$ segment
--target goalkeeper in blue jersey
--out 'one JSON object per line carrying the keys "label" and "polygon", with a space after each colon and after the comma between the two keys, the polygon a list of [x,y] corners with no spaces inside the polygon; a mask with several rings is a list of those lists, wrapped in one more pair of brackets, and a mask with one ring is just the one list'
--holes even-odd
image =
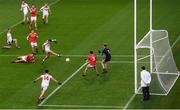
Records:
{"label": "goalkeeper in blue jersey", "polygon": [[97,52],[101,53],[99,54],[103,56],[103,59],[101,63],[103,69],[103,73],[107,73],[107,64],[111,59],[111,55],[110,50],[107,46],[107,44],[104,44],[103,46],[102,53],[100,50]]}

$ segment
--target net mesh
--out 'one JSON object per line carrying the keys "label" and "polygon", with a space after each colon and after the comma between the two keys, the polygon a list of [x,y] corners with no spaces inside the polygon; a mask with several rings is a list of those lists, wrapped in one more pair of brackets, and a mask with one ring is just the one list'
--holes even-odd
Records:
{"label": "net mesh", "polygon": [[[137,45],[137,55],[138,61],[137,59],[138,81],[138,86],[136,87],[140,88],[140,71],[141,66],[146,66],[149,71],[150,69],[150,53],[152,53],[152,71],[151,69],[152,75],[152,80],[151,84],[150,89],[151,94],[163,95],[167,95],[175,83],[179,75],[178,72],[178,70],[175,63],[172,52],[169,42],[168,36],[168,32],[165,30],[153,30],[145,35],[145,36]],[[152,42],[150,45],[151,39],[150,39],[152,35]],[[152,43],[152,47],[151,49],[151,45]]]}

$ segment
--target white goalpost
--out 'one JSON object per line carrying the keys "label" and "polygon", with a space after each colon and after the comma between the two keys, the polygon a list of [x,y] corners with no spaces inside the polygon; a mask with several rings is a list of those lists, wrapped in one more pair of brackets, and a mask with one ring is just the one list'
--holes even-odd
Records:
{"label": "white goalpost", "polygon": [[[146,0],[150,2],[149,28],[149,32],[138,42],[137,41],[137,31],[137,0],[134,0],[134,90],[135,94],[140,94],[141,92],[140,87],[141,89],[140,82],[140,76],[141,66],[146,66],[149,70],[151,74],[152,78],[152,81],[150,87],[150,91],[151,95],[167,95],[170,91],[174,85],[179,76],[179,73],[173,57],[173,54],[169,43],[168,32],[165,30],[153,30],[153,26],[152,25],[153,21],[152,16],[153,10],[152,12],[153,7],[152,0]],[[140,61],[143,62],[150,62],[148,63],[140,63]]]}

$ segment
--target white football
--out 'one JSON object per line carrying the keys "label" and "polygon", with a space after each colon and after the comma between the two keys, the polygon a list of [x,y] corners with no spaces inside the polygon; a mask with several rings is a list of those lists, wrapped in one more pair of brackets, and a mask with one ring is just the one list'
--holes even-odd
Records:
{"label": "white football", "polygon": [[69,62],[71,60],[68,58],[66,58],[66,62]]}

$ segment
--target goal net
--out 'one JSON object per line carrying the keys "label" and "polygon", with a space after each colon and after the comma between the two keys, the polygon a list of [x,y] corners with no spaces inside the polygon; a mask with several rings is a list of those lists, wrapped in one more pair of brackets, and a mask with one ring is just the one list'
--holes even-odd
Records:
{"label": "goal net", "polygon": [[168,33],[166,30],[152,30],[147,33],[142,40],[138,43],[136,47],[137,57],[136,63],[137,65],[137,86],[138,93],[141,93],[140,89],[139,89],[141,85],[140,84],[141,79],[140,78],[141,67],[144,66],[151,72],[152,79],[150,87],[150,93],[156,95],[166,95],[168,94],[175,83],[179,76],[178,70],[175,63],[172,52],[169,42]]}

